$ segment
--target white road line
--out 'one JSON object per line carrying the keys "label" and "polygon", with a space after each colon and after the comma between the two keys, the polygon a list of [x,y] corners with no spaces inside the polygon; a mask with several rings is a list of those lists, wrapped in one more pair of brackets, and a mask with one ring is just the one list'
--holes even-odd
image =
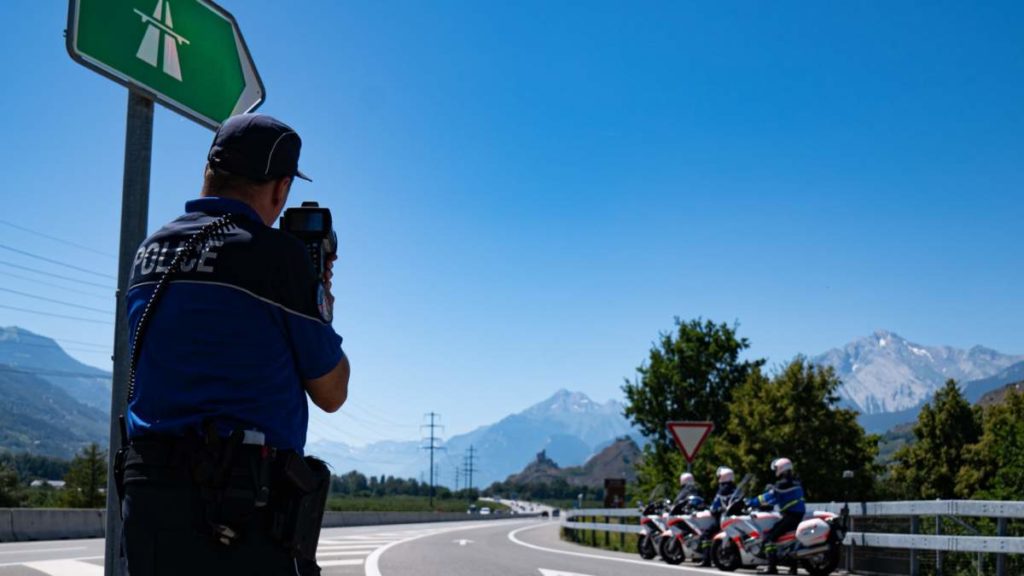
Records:
{"label": "white road line", "polygon": [[52,561],[30,562],[22,564],[31,569],[37,570],[51,576],[102,576],[104,571],[104,567],[76,560],[50,560]]}
{"label": "white road line", "polygon": [[346,556],[344,555],[353,556],[358,555],[367,556],[373,551],[371,550],[345,551],[337,551],[321,552],[318,550],[317,554],[317,558],[323,557],[336,556]]}
{"label": "white road line", "polygon": [[557,554],[601,560],[611,561],[674,570],[678,571],[683,570],[716,574],[720,573],[717,569],[693,567],[674,566],[661,563],[636,559],[637,560],[610,556],[569,551],[544,547],[528,543],[518,539],[516,535],[521,532],[551,525],[547,523],[542,523],[531,526],[528,526],[511,531],[508,535],[509,540],[519,545],[536,550]]}
{"label": "white road line", "polygon": [[[105,557],[101,555],[99,556],[83,557],[79,557],[71,559],[65,559],[68,560],[82,561],[89,560],[100,560]],[[24,562],[10,562],[8,563],[0,563],[0,568],[16,566],[24,566],[27,564]]]}
{"label": "white road line", "polygon": [[76,546],[74,547],[46,548],[27,548],[15,550],[6,550],[0,551],[0,554],[23,554],[43,552],[58,552],[76,550],[85,550],[86,546]]}
{"label": "white road line", "polygon": [[[488,522],[481,525],[464,526],[447,529],[441,529],[412,536],[402,540],[396,541],[377,549],[366,559],[365,570],[365,576],[382,576],[379,567],[379,561],[382,554],[389,549],[394,546],[434,535],[451,532],[466,530],[475,530],[494,527],[493,523]],[[522,522],[509,521],[518,524]]]}
{"label": "white road line", "polygon": [[342,566],[361,565],[365,562],[363,561],[365,560],[360,559],[356,560],[337,560],[320,562],[320,561],[317,562],[320,567],[324,568],[325,567]]}

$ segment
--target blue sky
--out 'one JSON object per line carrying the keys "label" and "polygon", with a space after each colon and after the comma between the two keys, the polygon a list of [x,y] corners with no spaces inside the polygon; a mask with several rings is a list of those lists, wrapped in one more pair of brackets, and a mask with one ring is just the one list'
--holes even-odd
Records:
{"label": "blue sky", "polygon": [[[799,353],[816,354],[882,327],[924,344],[985,345],[1007,352],[1024,353],[1020,216],[1024,207],[1024,6],[1016,2],[287,2],[223,0],[241,25],[269,95],[261,110],[290,122],[304,138],[303,168],[316,182],[296,184],[292,200],[315,199],[333,209],[341,243],[335,324],[354,363],[350,405],[321,423],[356,444],[383,438],[413,438],[426,411],[440,412],[450,436],[540,401],[563,386],[602,400],[622,397],[618,389],[677,315],[738,323],[754,354],[778,363]],[[0,38],[2,66],[4,209],[0,219],[0,305],[110,322],[119,224],[126,90],[71,61],[63,45],[66,3],[21,0],[8,6],[10,26]],[[155,123],[150,212],[151,231],[180,212],[184,202],[198,193],[210,131],[159,107]],[[0,326],[17,325],[60,339],[74,356],[108,368],[113,326],[0,309]],[[74,241],[90,251],[49,240],[11,225]],[[11,290],[101,310],[97,312],[34,299]],[[11,263],[74,278],[69,282],[14,267]],[[62,262],[72,268],[14,253],[13,248]]]}

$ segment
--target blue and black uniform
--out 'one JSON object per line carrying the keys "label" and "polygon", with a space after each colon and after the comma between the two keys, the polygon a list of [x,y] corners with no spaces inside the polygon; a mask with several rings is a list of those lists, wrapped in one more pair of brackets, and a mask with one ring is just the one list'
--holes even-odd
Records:
{"label": "blue and black uniform", "polygon": [[711,543],[711,538],[721,530],[721,516],[736,490],[736,484],[733,482],[721,482],[709,508],[714,518],[714,522],[712,526],[701,535],[701,547],[704,557],[701,564],[705,566],[710,566],[710,554],[707,553]]}
{"label": "blue and black uniform", "polygon": [[772,559],[775,548],[775,541],[781,536],[796,529],[804,517],[806,510],[804,490],[798,480],[787,474],[782,477],[778,482],[762,495],[751,499],[748,503],[752,506],[770,505],[776,507],[782,514],[781,518],[765,535],[765,550]]}
{"label": "blue and black uniform", "polygon": [[320,315],[317,302],[318,284],[303,243],[280,230],[267,227],[249,205],[233,199],[203,198],[186,203],[187,213],[162,228],[143,243],[134,259],[127,298],[129,319],[133,335],[152,291],[179,248],[204,225],[222,215],[233,214],[235,224],[213,238],[195,256],[185,261],[154,312],[143,341],[136,376],[137,385],[128,410],[128,434],[131,439],[153,435],[181,435],[213,420],[223,436],[240,427],[260,430],[271,447],[302,451],[309,417],[303,381],[323,376],[342,360],[341,339]]}
{"label": "blue and black uniform", "polygon": [[[197,565],[209,568],[199,573],[293,574],[300,571],[289,552],[271,540],[269,507],[251,503],[241,510],[213,510],[244,518],[239,543],[222,547],[209,536],[209,507],[229,505],[204,499],[195,482],[197,456],[212,439],[219,444],[234,436],[246,438],[236,452],[251,451],[258,462],[288,454],[302,454],[309,415],[304,381],[324,376],[342,360],[341,338],[319,313],[319,285],[304,245],[294,237],[265,225],[258,214],[242,201],[210,197],[187,202],[186,212],[144,241],[133,262],[127,296],[128,314],[133,336],[156,285],[177,253],[202,226],[230,213],[233,222],[210,237],[175,273],[151,315],[139,352],[135,388],[127,410],[127,431],[133,448],[128,453],[123,507],[128,559],[133,574],[197,574]],[[242,466],[231,471],[230,482],[242,481],[242,491],[258,492],[266,479]],[[172,547],[188,553],[159,556]],[[248,447],[250,437],[261,440]]]}

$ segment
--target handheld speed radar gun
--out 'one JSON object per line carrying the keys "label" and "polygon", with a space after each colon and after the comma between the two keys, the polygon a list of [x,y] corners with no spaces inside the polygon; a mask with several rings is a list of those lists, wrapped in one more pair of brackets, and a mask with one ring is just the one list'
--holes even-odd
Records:
{"label": "handheld speed radar gun", "polygon": [[331,322],[333,315],[330,304],[326,298],[323,280],[327,262],[337,254],[337,236],[333,227],[332,216],[329,209],[320,207],[316,201],[304,201],[300,207],[286,209],[278,224],[282,230],[300,239],[305,245],[312,262],[314,275],[319,281],[317,300],[321,314],[326,321]]}

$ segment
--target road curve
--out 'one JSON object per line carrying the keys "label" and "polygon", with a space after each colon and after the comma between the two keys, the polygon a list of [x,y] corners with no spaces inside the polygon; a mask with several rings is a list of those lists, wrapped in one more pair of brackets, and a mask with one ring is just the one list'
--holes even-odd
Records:
{"label": "road curve", "polygon": [[559,537],[559,524],[556,520],[522,522],[510,521],[490,523],[440,534],[419,536],[406,542],[398,542],[381,551],[375,563],[367,562],[365,576],[620,576],[627,570],[633,576],[694,576],[721,573],[717,570],[668,565],[657,561],[646,561],[633,554],[603,551],[561,541]]}

